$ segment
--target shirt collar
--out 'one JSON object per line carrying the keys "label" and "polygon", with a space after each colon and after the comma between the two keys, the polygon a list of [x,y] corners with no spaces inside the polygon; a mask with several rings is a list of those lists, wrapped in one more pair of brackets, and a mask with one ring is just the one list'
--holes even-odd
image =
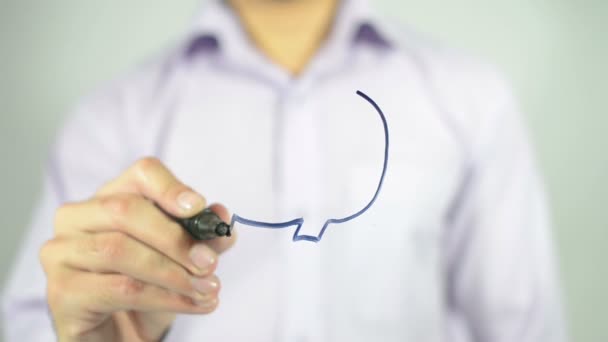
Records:
{"label": "shirt collar", "polygon": [[[241,49],[251,45],[244,32],[238,18],[224,0],[207,0],[203,5],[195,19],[189,36],[186,42],[185,51],[187,57],[191,57],[201,53],[215,53],[220,51],[238,55]],[[371,8],[367,0],[342,0],[329,39],[331,44],[337,48],[360,44],[366,44],[379,49],[390,48],[394,45],[381,20]]]}

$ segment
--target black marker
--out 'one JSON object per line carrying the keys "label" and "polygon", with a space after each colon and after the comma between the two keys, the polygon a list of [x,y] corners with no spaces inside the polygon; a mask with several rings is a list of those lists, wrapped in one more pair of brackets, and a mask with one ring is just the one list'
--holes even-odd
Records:
{"label": "black marker", "polygon": [[212,211],[208,207],[195,216],[185,219],[177,218],[176,220],[195,240],[208,240],[225,236],[231,236],[231,226],[223,221]]}

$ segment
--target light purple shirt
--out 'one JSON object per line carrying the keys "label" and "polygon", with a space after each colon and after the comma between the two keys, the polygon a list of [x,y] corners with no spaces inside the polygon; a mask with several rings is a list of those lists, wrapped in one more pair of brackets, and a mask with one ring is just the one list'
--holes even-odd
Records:
{"label": "light purple shirt", "polygon": [[176,47],[84,101],[64,127],[53,150],[47,172],[44,192],[2,300],[5,329],[10,341],[55,341],[45,297],[45,278],[38,260],[38,248],[52,236],[54,211],[62,202],[83,200],[141,156],[154,155],[162,159],[179,178],[205,195],[210,202],[223,202],[233,212],[250,219],[275,222],[305,217],[301,234],[316,235],[327,218],[344,216],[358,210],[373,194],[382,165],[383,137],[382,124],[372,107],[354,94],[361,89],[378,103],[387,116],[391,145],[386,182],[374,207],[354,221],[329,227],[320,243],[291,242],[292,229],[276,231],[238,225],[239,243],[221,258],[218,271],[223,287],[218,310],[211,315],[179,315],[166,341],[417,341],[563,341],[565,337],[545,200],[518,110],[504,81],[492,68],[380,20],[363,1],[344,0],[330,37],[300,77],[294,78],[270,61],[247,39],[234,14],[220,0],[208,1],[190,35]]}

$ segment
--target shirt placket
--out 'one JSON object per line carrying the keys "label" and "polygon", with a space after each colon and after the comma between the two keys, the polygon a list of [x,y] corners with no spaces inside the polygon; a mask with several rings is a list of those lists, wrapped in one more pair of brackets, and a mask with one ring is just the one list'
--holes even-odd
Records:
{"label": "shirt placket", "polygon": [[[323,196],[323,179],[322,168],[323,152],[319,117],[320,113],[313,98],[306,95],[302,86],[307,82],[294,81],[283,93],[277,113],[277,127],[280,131],[277,142],[278,172],[279,177],[277,198],[280,217],[287,219],[303,217],[305,222],[299,234],[316,236],[322,225],[322,214],[320,210],[320,200]],[[281,244],[282,255],[281,266],[285,291],[281,301],[278,340],[299,342],[314,341],[322,341],[324,329],[322,325],[321,298],[321,255],[319,245],[306,241],[294,242],[286,238]]]}

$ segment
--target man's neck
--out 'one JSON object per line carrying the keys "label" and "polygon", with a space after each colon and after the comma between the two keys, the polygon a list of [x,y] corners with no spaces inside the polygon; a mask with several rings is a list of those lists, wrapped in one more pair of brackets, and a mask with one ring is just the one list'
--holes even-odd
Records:
{"label": "man's neck", "polygon": [[305,67],[320,47],[329,32],[337,7],[338,0],[228,0],[239,16],[245,29],[258,48],[262,51],[273,61],[294,75],[299,74]]}

